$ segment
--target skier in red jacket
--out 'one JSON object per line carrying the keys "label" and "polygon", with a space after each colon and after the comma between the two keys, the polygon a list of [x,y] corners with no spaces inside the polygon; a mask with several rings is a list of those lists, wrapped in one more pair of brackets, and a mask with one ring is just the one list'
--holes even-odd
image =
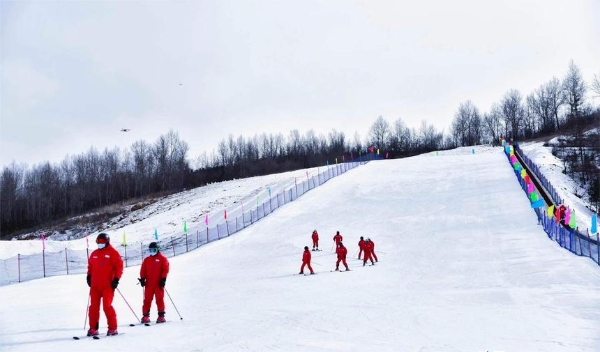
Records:
{"label": "skier in red jacket", "polygon": [[347,249],[342,245],[344,244],[340,242],[336,251],[337,255],[337,258],[336,267],[335,271],[339,271],[339,266],[340,260],[343,264],[348,272],[350,270],[346,262]]}
{"label": "skier in red jacket", "polygon": [[114,296],[114,292],[118,285],[123,272],[123,262],[119,253],[115,248],[110,245],[110,238],[108,234],[104,233],[100,233],[97,237],[96,241],[98,248],[92,252],[88,260],[88,266],[86,279],[90,290],[89,322],[90,326],[86,336],[96,336],[99,334],[100,300],[102,300],[103,310],[106,316],[108,328],[107,335],[117,335],[117,316],[112,304]]}
{"label": "skier in red jacket", "polygon": [[335,243],[336,251],[339,246],[339,244],[343,241],[343,237],[340,235],[339,231],[337,231],[335,237],[334,235],[333,240]]}
{"label": "skier in red jacket", "polygon": [[317,231],[318,230],[314,230],[312,234],[312,239],[313,245],[312,250],[318,250],[318,243],[319,237]]}
{"label": "skier in red jacket", "polygon": [[303,274],[304,267],[307,266],[310,271],[311,276],[314,272],[312,268],[310,263],[311,259],[311,254],[308,246],[305,246],[304,249],[301,268],[299,274]]}
{"label": "skier in red jacket", "polygon": [[359,242],[358,241],[359,250],[358,259],[361,259],[361,255],[363,252],[364,248],[364,241],[365,243],[363,236],[361,236]]}
{"label": "skier in red jacket", "polygon": [[367,238],[363,246],[364,254],[363,266],[365,266],[367,261],[370,260],[372,264],[373,266],[374,264],[372,256],[374,248],[373,244],[370,240],[370,238]]}
{"label": "skier in red jacket", "polygon": [[169,271],[169,260],[160,252],[160,248],[156,242],[152,242],[149,246],[150,256],[146,257],[143,262],[140,271],[140,278],[138,279],[142,287],[144,287],[144,300],[142,309],[143,315],[141,323],[150,323],[150,309],[154,295],[156,298],[156,304],[158,312],[158,317],[156,323],[165,323],[165,316],[164,289]]}
{"label": "skier in red jacket", "polygon": [[371,249],[371,257],[375,259],[375,262],[378,262],[378,260],[377,256],[375,252],[375,243],[369,238],[367,238],[369,242]]}

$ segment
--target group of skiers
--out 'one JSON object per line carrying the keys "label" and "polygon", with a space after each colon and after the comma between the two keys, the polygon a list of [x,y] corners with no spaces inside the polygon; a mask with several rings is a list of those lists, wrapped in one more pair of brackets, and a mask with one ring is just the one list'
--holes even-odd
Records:
{"label": "group of skiers", "polygon": [[[105,233],[100,233],[96,239],[97,249],[92,252],[88,259],[88,266],[86,280],[90,289],[89,294],[90,301],[88,314],[89,318],[89,329],[86,336],[99,336],[100,300],[107,320],[108,329],[107,336],[117,335],[117,316],[112,304],[113,299],[123,272],[123,261],[119,253],[110,243],[110,236]],[[155,297],[158,314],[157,323],[165,323],[165,306],[164,297],[166,281],[169,271],[169,261],[161,252],[157,242],[151,242],[148,247],[149,255],[143,260],[140,270],[139,283],[144,290],[144,296],[141,323],[150,323],[150,308]],[[369,259],[374,266],[373,258],[378,261],[374,248],[374,243],[369,238],[365,239],[361,235],[358,245],[359,249],[358,260],[363,255],[363,267]],[[337,231],[333,239],[335,245],[337,257],[335,270],[339,271],[340,261],[346,269],[350,270],[346,261],[347,250],[343,243],[343,236]],[[306,265],[310,271],[310,275],[315,273],[310,264],[311,254],[308,246],[305,246],[300,271],[302,275]],[[319,251],[319,235],[315,229],[312,234],[313,251]]]}
{"label": "group of skiers", "polygon": [[[363,255],[363,265],[364,267],[369,260],[373,266],[378,259],[375,253],[375,243],[369,238],[364,239],[361,235],[358,245],[359,249],[358,254],[358,259],[361,259],[361,255]],[[347,253],[347,249],[343,244],[343,238],[339,231],[337,231],[333,238],[336,250],[337,258],[335,271],[339,271],[339,266],[340,262],[344,265],[346,271],[350,270],[346,261]],[[310,275],[315,274],[311,266],[311,254],[308,246],[305,246],[302,258],[302,263],[299,274],[304,274],[304,268],[307,267],[310,271]],[[317,230],[314,230],[311,236],[312,240],[312,251],[319,251],[319,236]],[[374,257],[375,261],[372,261]]]}
{"label": "group of skiers", "polygon": [[[123,272],[123,261],[119,253],[110,243],[110,236],[105,233],[100,233],[96,239],[97,249],[92,252],[88,260],[88,267],[86,279],[87,283],[90,288],[89,325],[87,336],[99,336],[100,300],[107,320],[108,329],[107,336],[117,335],[117,316],[112,304],[113,299]],[[150,309],[154,296],[156,300],[156,304],[158,312],[156,323],[165,323],[165,310],[164,295],[167,276],[169,272],[169,260],[160,253],[160,248],[155,241],[149,244],[149,255],[142,262],[139,281],[144,290],[144,296],[141,323],[150,323]]]}

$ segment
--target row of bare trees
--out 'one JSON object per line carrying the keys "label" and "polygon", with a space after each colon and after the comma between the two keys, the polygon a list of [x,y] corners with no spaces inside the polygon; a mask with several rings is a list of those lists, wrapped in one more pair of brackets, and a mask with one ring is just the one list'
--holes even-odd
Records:
{"label": "row of bare trees", "polygon": [[594,95],[600,97],[600,74],[594,76],[592,83],[588,86],[584,80],[577,65],[572,60],[562,81],[555,76],[525,97],[517,89],[509,89],[498,103],[493,104],[489,112],[481,113],[472,101],[468,100],[460,104],[457,112],[455,113],[451,128],[451,140],[446,145],[451,146],[467,146],[497,141],[501,136],[510,140],[523,140],[554,133],[571,120],[586,124],[586,117],[594,116],[592,106],[586,99],[588,87]]}
{"label": "row of bare trees", "polygon": [[73,216],[119,202],[153,193],[179,190],[184,187],[185,177],[189,172],[187,157],[188,146],[186,142],[180,140],[177,133],[171,131],[165,135],[160,136],[153,145],[143,141],[135,142],[129,150],[123,152],[116,148],[99,152],[93,147],[84,153],[66,158],[60,164],[55,165],[45,162],[30,168],[14,163],[4,168],[0,177],[0,224],[2,235],[21,229],[30,227],[69,216]]}

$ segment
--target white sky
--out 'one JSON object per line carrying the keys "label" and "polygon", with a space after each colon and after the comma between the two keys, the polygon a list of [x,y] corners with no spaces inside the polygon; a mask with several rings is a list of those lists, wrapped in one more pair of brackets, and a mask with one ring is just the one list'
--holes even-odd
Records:
{"label": "white sky", "polygon": [[[238,350],[319,351],[596,351],[600,349],[600,307],[598,303],[600,271],[592,259],[577,257],[548,239],[500,148],[477,147],[474,155],[466,148],[402,159],[373,162],[350,171],[322,185],[237,234],[170,260],[172,270],[166,286],[183,319],[182,321],[167,296],[167,324],[153,327],[127,327],[137,319],[119,295],[114,299],[123,335],[98,342],[71,340],[83,334],[87,290],[84,275],[59,276],[0,287],[0,298],[11,303],[0,305],[0,326],[0,347],[1,351],[61,350],[128,351],[143,348],[152,351],[234,351]],[[373,267],[363,267],[357,259],[349,259],[350,273],[329,272],[335,265],[331,237],[339,229],[351,256],[355,256],[359,235],[373,238],[380,261]],[[313,252],[313,266],[318,275],[307,277],[295,275],[300,266],[303,246],[309,245],[312,229],[320,231],[322,252]],[[136,284],[140,266],[126,269],[119,288],[138,315],[141,308],[141,290]],[[187,202],[178,207],[182,213],[191,213]],[[101,312],[101,332],[107,327]],[[130,235],[148,236],[147,231]],[[153,306],[152,319],[157,317]]]}
{"label": "white sky", "polygon": [[[600,53],[600,3],[592,0],[564,1],[321,1],[55,1],[0,1],[1,42],[0,139],[0,167],[14,161],[32,164],[44,161],[59,162],[68,154],[80,154],[93,145],[100,150],[116,146],[126,148],[139,139],[151,142],[172,128],[190,145],[190,159],[216,149],[218,142],[230,134],[250,137],[261,132],[288,134],[291,129],[327,134],[333,129],[344,132],[350,140],[357,131],[364,139],[370,126],[379,115],[391,122],[400,117],[411,127],[419,127],[422,119],[446,132],[460,103],[469,99],[485,112],[510,89],[519,89],[525,96],[554,76],[562,79],[572,58],[588,82],[599,71]],[[118,132],[122,128],[132,128],[129,133]]]}

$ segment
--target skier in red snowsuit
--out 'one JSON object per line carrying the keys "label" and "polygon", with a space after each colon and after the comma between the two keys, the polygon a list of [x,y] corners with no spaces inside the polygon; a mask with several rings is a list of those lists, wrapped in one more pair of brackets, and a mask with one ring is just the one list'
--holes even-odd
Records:
{"label": "skier in red snowsuit", "polygon": [[336,251],[339,246],[339,244],[343,241],[343,237],[340,234],[338,230],[333,238],[334,243],[335,241]]}
{"label": "skier in red snowsuit", "polygon": [[346,270],[350,270],[346,262],[347,249],[342,245],[344,244],[340,242],[336,251],[337,254],[336,271],[339,271],[339,266],[340,260],[344,265],[346,269]]}
{"label": "skier in red snowsuit", "polygon": [[313,245],[312,250],[318,250],[318,243],[319,237],[317,231],[318,230],[314,230],[312,234],[312,239]]}
{"label": "skier in red snowsuit", "polygon": [[373,259],[372,258],[373,248],[374,250],[372,243],[369,238],[367,238],[363,246],[364,254],[363,266],[365,266],[367,261],[370,260],[373,265],[374,265]]}
{"label": "skier in red snowsuit", "polygon": [[375,250],[374,251],[375,246],[374,242],[369,238],[367,238],[369,242],[371,249],[371,257],[375,259],[375,262],[378,262],[378,259],[376,255]]}
{"label": "skier in red snowsuit", "polygon": [[565,225],[566,210],[567,210],[566,206],[564,204],[559,207],[559,222],[563,225]]}
{"label": "skier in red snowsuit", "polygon": [[165,323],[165,309],[164,296],[166,280],[169,270],[169,260],[160,252],[160,248],[156,242],[152,242],[149,246],[150,256],[146,257],[143,262],[140,271],[140,276],[139,280],[142,287],[144,287],[144,300],[142,309],[143,315],[141,323],[150,323],[150,309],[154,295],[156,298],[156,304],[158,312],[158,317],[156,323]]}
{"label": "skier in red snowsuit", "polygon": [[89,323],[90,328],[87,333],[88,336],[97,336],[99,333],[100,301],[102,300],[103,310],[106,316],[108,328],[107,335],[114,335],[118,334],[117,327],[117,316],[112,304],[114,296],[114,292],[118,285],[123,272],[123,262],[119,253],[115,248],[110,245],[110,238],[108,234],[104,233],[100,233],[97,237],[96,242],[99,248],[92,252],[88,260],[88,266],[86,279],[90,290]]}
{"label": "skier in red snowsuit", "polygon": [[359,242],[358,241],[359,250],[358,259],[361,259],[361,254],[363,253],[364,249],[364,241],[365,243],[363,236],[361,236]]}
{"label": "skier in red snowsuit", "polygon": [[311,258],[311,254],[308,246],[305,246],[304,249],[301,268],[299,274],[303,274],[304,267],[307,266],[310,271],[311,276],[314,272],[310,264]]}

